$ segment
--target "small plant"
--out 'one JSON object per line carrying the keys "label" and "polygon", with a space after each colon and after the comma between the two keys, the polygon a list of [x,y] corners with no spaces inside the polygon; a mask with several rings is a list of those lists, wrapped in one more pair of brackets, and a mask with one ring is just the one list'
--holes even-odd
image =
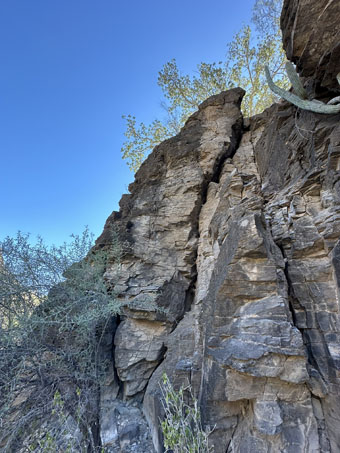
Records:
{"label": "small plant", "polygon": [[[207,453],[212,452],[212,448],[208,444],[208,438],[212,431],[205,431],[202,426],[201,421],[201,415],[197,399],[193,396],[191,386],[182,387],[176,392],[167,375],[164,373],[162,377],[162,384],[160,385],[162,394],[162,403],[165,413],[165,417],[161,424],[166,452],[181,453]],[[184,400],[185,399],[190,399],[190,404]]]}
{"label": "small plant", "polygon": [[[54,395],[50,417],[55,422],[43,423],[40,427],[32,436],[34,440],[28,444],[28,451],[33,452],[54,453],[58,452],[63,453],[84,453],[89,451],[86,438],[82,433],[84,410],[82,400],[82,393],[80,389],[76,387],[75,409],[73,417],[65,410],[65,402],[62,398],[60,392],[57,390]],[[93,437],[89,434],[92,438],[91,452],[104,453],[104,448],[94,445]]]}

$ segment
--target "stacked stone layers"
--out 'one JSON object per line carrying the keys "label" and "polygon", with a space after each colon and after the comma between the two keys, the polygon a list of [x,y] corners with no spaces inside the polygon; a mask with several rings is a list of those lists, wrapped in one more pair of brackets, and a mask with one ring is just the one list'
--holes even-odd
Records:
{"label": "stacked stone layers", "polygon": [[[151,449],[150,434],[156,451],[163,452],[159,421],[162,411],[159,383],[165,371],[176,386],[190,384],[202,410],[204,425],[214,429],[209,439],[215,453],[246,452],[340,452],[339,325],[340,240],[340,115],[323,115],[300,111],[286,103],[278,104],[243,124],[239,108],[243,90],[236,89],[208,99],[188,121],[180,134],[157,147],[142,166],[130,191],[121,201],[121,210],[109,218],[97,246],[108,246],[113,223],[130,245],[119,270],[108,269],[106,277],[120,299],[128,303],[114,337],[115,363],[102,390],[101,433],[103,443],[113,451],[142,452]],[[335,0],[285,0],[281,18],[284,45],[288,58],[296,64],[310,97],[328,100],[340,89],[336,76],[340,71],[339,1]],[[125,430],[131,420],[138,420],[140,430],[132,430],[128,441]]]}
{"label": "stacked stone layers", "polygon": [[243,89],[234,89],[208,99],[188,121],[180,134],[158,146],[138,171],[135,182],[130,186],[131,195],[123,196],[120,213],[113,213],[107,222],[103,233],[97,242],[97,246],[109,246],[113,227],[129,242],[128,250],[121,262],[118,271],[115,263],[106,273],[106,278],[118,298],[127,305],[114,337],[115,363],[108,384],[101,389],[105,401],[102,405],[102,437],[104,445],[112,447],[112,451],[121,448],[119,431],[112,415],[116,402],[116,397],[138,405],[143,398],[146,387],[154,371],[164,358],[168,336],[192,304],[196,278],[196,261],[199,236],[199,216],[202,204],[204,204],[209,183],[218,177],[221,166],[226,158],[234,154],[241,135],[242,117],[239,107],[244,93]]}
{"label": "stacked stone layers", "polygon": [[[338,297],[340,233],[340,116],[329,117],[305,112],[296,117],[295,108],[285,103],[276,105],[251,120],[240,135],[240,118],[237,105],[242,92],[234,90],[211,99],[190,119],[178,138],[166,142],[147,160],[138,174],[129,198],[123,200],[121,214],[112,216],[99,243],[105,244],[112,219],[130,237],[131,249],[123,261],[119,275],[107,272],[107,277],[121,296],[136,306],[126,311],[115,335],[115,364],[121,389],[117,398],[142,409],[147,418],[156,450],[163,451],[158,421],[162,413],[159,384],[162,373],[166,372],[176,385],[190,383],[201,405],[205,426],[215,427],[210,437],[214,452],[334,452],[340,450],[339,421],[339,306]],[[142,298],[152,294],[155,305],[166,308],[158,313]],[[162,170],[156,168],[154,159],[161,159]],[[171,157],[181,150],[184,145],[183,156]],[[157,197],[158,202],[151,211],[150,204]],[[184,138],[189,132],[191,136],[190,144]],[[191,148],[186,154],[184,144]],[[211,157],[206,171],[207,156]]]}

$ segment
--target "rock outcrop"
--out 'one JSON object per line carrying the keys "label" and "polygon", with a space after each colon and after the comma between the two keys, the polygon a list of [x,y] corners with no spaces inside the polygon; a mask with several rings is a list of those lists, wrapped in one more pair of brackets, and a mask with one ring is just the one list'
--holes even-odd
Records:
{"label": "rock outcrop", "polygon": [[[122,197],[120,212],[110,215],[97,247],[108,246],[113,224],[130,246],[117,271],[115,266],[105,272],[107,281],[126,305],[114,337],[114,370],[102,392],[101,437],[109,452],[163,451],[159,420],[163,416],[159,383],[164,371],[176,386],[189,383],[201,406],[204,425],[214,429],[209,439],[215,453],[235,452],[340,452],[340,390],[339,386],[340,352],[339,318],[340,248],[340,115],[324,115],[301,111],[286,102],[277,103],[261,114],[243,122],[239,107],[243,94],[242,89],[234,89],[208,99],[188,121],[180,134],[156,147],[137,173],[129,194]],[[339,89],[335,76],[340,72],[338,19],[340,7],[337,1],[285,0],[282,17],[283,35],[288,57],[296,63],[307,84],[324,96]],[[132,424],[129,437],[125,432],[130,420]]]}
{"label": "rock outcrop", "polygon": [[[107,267],[104,279],[124,307],[119,317],[102,333],[100,357],[104,363],[110,362],[100,389],[98,423],[101,443],[107,453],[160,453],[164,451],[160,423],[163,413],[160,383],[164,372],[176,387],[189,384],[201,408],[203,426],[213,431],[209,438],[213,453],[336,453],[340,451],[340,318],[339,314],[340,268],[340,115],[324,115],[300,110],[282,100],[254,118],[243,119],[240,106],[244,92],[240,87],[207,99],[188,120],[179,134],[157,146],[140,168],[128,194],[121,197],[120,212],[112,212],[95,247],[109,249],[117,232],[126,246],[121,260]],[[295,63],[311,96],[330,98],[340,89],[335,76],[340,72],[339,16],[340,4],[337,0],[285,0],[281,20],[284,44],[289,59]]]}
{"label": "rock outcrop", "polygon": [[[107,222],[103,233],[96,245],[102,247],[109,243],[113,225],[130,244],[129,249],[122,260],[118,272],[116,265],[106,271],[106,278],[119,298],[127,305],[115,335],[115,365],[118,381],[110,384],[115,395],[115,388],[120,387],[119,397],[135,404],[143,400],[145,389],[153,372],[164,359],[169,335],[176,327],[186,312],[191,310],[194,300],[197,275],[197,255],[199,239],[199,219],[201,208],[206,200],[209,184],[213,181],[218,181],[220,172],[226,158],[230,158],[235,153],[241,136],[242,120],[240,105],[244,91],[238,88],[210,98],[201,105],[198,112],[192,115],[179,135],[159,145],[137,173],[135,182],[130,186],[131,195],[123,196],[120,213],[113,213]],[[112,437],[104,429],[102,436],[105,445],[119,450],[119,432],[111,426]],[[110,426],[111,413],[106,403],[102,424]],[[157,415],[151,411],[149,416],[155,418],[156,432],[158,423]],[[105,395],[111,394],[109,388],[103,388]]]}
{"label": "rock outcrop", "polygon": [[311,85],[316,92],[320,92],[327,95],[327,90],[338,92],[340,91],[340,86],[337,82],[336,77],[339,72],[340,50],[339,9],[339,0],[284,0],[283,9],[281,17],[281,25],[283,36],[283,41],[288,59],[295,63],[301,76],[308,78]]}
{"label": "rock outcrop", "polygon": [[[338,264],[340,228],[339,180],[340,138],[339,115],[331,117],[302,112],[297,120],[294,107],[285,103],[276,105],[253,119],[240,137],[240,124],[236,106],[242,93],[234,90],[210,99],[190,121],[178,137],[163,144],[144,164],[133,187],[128,211],[125,198],[121,214],[112,216],[121,227],[128,227],[132,248],[121,265],[121,275],[106,275],[121,290],[120,295],[137,306],[125,312],[115,337],[116,367],[121,386],[121,397],[142,407],[151,427],[156,449],[162,451],[158,422],[161,411],[159,385],[164,370],[176,384],[190,382],[201,403],[205,424],[215,428],[210,438],[215,452],[252,452],[256,451],[315,452],[339,451],[340,439],[336,426],[340,422],[339,399],[339,345]],[[155,165],[156,154],[163,164],[157,184],[153,186]],[[151,310],[146,302],[152,295],[155,303],[167,309],[164,313]],[[196,139],[188,144],[184,138],[193,127],[197,134]],[[150,211],[141,209],[158,197],[157,208]],[[206,171],[204,166],[208,148],[211,156],[216,155]],[[183,156],[175,159],[179,143],[183,143]],[[181,168],[176,165],[189,157],[188,166]],[[105,231],[98,243],[105,243]],[[181,182],[174,183],[173,177],[179,177]],[[189,167],[187,178],[182,173]],[[149,185],[149,198],[144,195]],[[184,143],[191,149],[187,154]]]}

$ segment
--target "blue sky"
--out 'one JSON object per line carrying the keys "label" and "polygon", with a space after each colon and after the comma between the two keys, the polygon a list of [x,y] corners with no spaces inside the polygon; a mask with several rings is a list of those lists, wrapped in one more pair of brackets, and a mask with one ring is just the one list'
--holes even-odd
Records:
{"label": "blue sky", "polygon": [[121,157],[120,149],[124,138],[124,122],[121,118],[122,114],[134,114],[139,121],[149,122],[163,113],[160,106],[161,92],[157,85],[157,75],[163,64],[175,57],[182,71],[192,73],[200,61],[214,62],[224,59],[227,43],[243,24],[250,21],[253,0],[171,0],[129,0],[0,0],[0,154],[1,158],[0,201],[0,240],[19,231],[42,235],[48,242],[60,243],[68,239],[71,233],[80,233],[86,224],[98,237],[109,214],[118,208],[118,201],[134,177]]}

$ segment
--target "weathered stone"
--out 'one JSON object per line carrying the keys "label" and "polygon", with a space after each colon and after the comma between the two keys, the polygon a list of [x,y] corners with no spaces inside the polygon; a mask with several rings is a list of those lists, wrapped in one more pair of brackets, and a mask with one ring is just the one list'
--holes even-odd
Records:
{"label": "weathered stone", "polygon": [[[196,292],[191,310],[171,335],[176,341],[167,343],[167,355],[161,366],[151,378],[146,391],[145,407],[149,422],[154,425],[161,411],[156,409],[159,396],[157,388],[161,372],[166,371],[177,384],[190,382],[200,400],[205,424],[217,427],[210,437],[215,452],[235,451],[314,451],[337,451],[339,439],[333,420],[340,420],[336,402],[339,398],[337,371],[339,360],[339,320],[337,269],[337,243],[340,233],[336,224],[339,212],[336,192],[331,188],[338,176],[328,165],[329,152],[323,142],[337,137],[337,122],[307,115],[300,117],[314,127],[313,150],[309,141],[296,134],[295,119],[291,117],[291,106],[274,107],[250,122],[250,132],[244,134],[235,156],[224,163],[218,181],[210,182],[206,201],[200,212]],[[180,332],[191,331],[185,351],[178,351]],[[320,398],[323,418],[316,414],[311,400],[316,397]],[[161,452],[161,438],[155,429],[154,441]],[[279,143],[283,143],[288,153],[282,155]],[[322,203],[321,194],[327,191],[327,203]],[[294,147],[299,146],[299,165]]]}
{"label": "weathered stone", "polygon": [[101,420],[101,440],[102,446],[107,453],[134,453],[147,451],[151,453],[154,451],[152,441],[148,427],[144,417],[139,408],[133,405],[128,405],[118,400],[114,400],[111,404],[110,410],[105,415],[104,419]]}
{"label": "weathered stone", "polygon": [[[157,147],[137,173],[135,182],[130,186],[131,194],[122,199],[120,214],[114,213],[108,220],[103,234],[97,241],[98,246],[109,246],[112,222],[130,245],[126,254],[122,259],[118,273],[114,268],[107,268],[106,279],[113,288],[118,298],[127,303],[115,337],[115,366],[121,387],[120,397],[141,401],[144,389],[157,366],[161,361],[169,342],[168,335],[189,308],[194,296],[193,286],[196,278],[196,260],[199,237],[199,214],[210,182],[216,177],[223,162],[234,154],[240,137],[242,121],[239,107],[244,92],[240,89],[234,89],[209,99],[202,104],[198,112],[191,116],[180,134]],[[194,351],[191,347],[188,356],[180,356],[174,365],[179,373],[191,368],[182,364],[189,358],[191,364]],[[177,336],[181,350],[185,352],[184,339]],[[153,416],[153,422],[158,426],[158,418]]]}
{"label": "weathered stone", "polygon": [[[106,280],[124,306],[117,324],[113,323],[110,335],[102,337],[102,360],[112,360],[101,386],[99,424],[102,443],[108,453],[164,452],[160,421],[164,415],[160,385],[162,374],[166,373],[176,388],[189,385],[201,408],[203,427],[213,429],[209,439],[214,453],[307,453],[335,453],[340,451],[340,306],[340,115],[320,115],[295,109],[283,101],[243,123],[239,108],[244,90],[234,89],[209,98],[189,119],[179,135],[157,146],[137,173],[129,194],[122,197],[120,212],[111,214],[96,245],[110,250],[113,227],[128,244],[119,266],[107,266]],[[281,23],[288,57],[295,62],[310,91],[326,97],[339,88],[334,76],[340,71],[339,25],[340,3],[335,0],[285,0]]]}
{"label": "weathered stone", "polygon": [[281,412],[279,404],[275,401],[262,401],[258,400],[254,405],[254,409],[255,425],[258,431],[264,434],[268,435],[272,435],[276,434],[281,431],[281,426],[283,422],[281,416]]}
{"label": "weathered stone", "polygon": [[339,24],[340,6],[338,0],[285,0],[283,7],[281,18],[281,27],[283,34],[283,41],[287,56],[287,58],[295,63],[300,73],[304,77],[311,77],[313,82],[329,89],[339,91],[340,87],[336,79],[337,74],[340,72],[340,37]]}

